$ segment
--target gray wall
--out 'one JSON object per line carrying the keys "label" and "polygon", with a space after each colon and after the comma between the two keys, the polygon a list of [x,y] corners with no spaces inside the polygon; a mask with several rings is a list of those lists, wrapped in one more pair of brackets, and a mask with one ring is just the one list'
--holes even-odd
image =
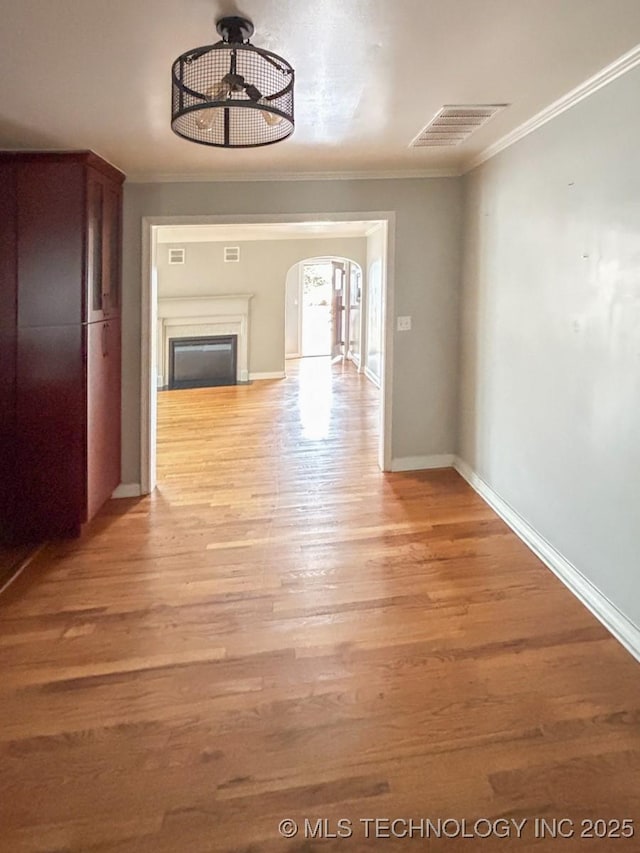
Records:
{"label": "gray wall", "polygon": [[[174,244],[159,244],[157,253],[158,297],[200,296],[241,293],[254,293],[250,304],[249,369],[253,374],[284,371],[285,351],[285,284],[289,270],[301,260],[322,256],[334,256],[352,258],[362,266],[366,257],[366,238],[299,239],[264,241],[241,241]],[[185,265],[172,265],[168,264],[168,250],[179,245],[185,248]],[[240,261],[236,263],[224,263],[224,245],[240,246]]]}
{"label": "gray wall", "polygon": [[465,240],[461,332],[460,455],[487,483],[633,621],[640,626],[640,137],[638,105],[640,70],[636,68],[471,173],[466,180]]}
{"label": "gray wall", "polygon": [[300,278],[302,271],[302,263],[297,263],[288,271],[285,289],[285,355],[299,355],[301,346],[300,335],[300,307],[299,303],[300,291]]}
{"label": "gray wall", "polygon": [[125,184],[123,267],[123,482],[140,482],[140,371],[141,220],[143,216],[261,214],[396,211],[395,277],[396,313],[413,315],[413,331],[395,337],[393,420],[393,457],[450,453],[454,451],[456,415],[457,325],[461,227],[461,183],[459,179],[432,179],[256,182]]}

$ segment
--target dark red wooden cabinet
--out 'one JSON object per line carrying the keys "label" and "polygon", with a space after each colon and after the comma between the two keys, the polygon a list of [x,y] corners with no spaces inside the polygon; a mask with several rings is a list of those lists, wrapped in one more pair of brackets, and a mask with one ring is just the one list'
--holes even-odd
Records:
{"label": "dark red wooden cabinet", "polygon": [[0,533],[5,541],[26,541],[79,534],[82,525],[96,513],[120,482],[120,300],[122,173],[91,152],[53,153],[25,152],[0,152],[0,441]]}

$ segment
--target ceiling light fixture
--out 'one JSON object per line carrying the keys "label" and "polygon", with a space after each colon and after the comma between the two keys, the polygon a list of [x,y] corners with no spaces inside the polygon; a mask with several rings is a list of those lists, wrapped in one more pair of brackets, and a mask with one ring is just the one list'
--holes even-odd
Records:
{"label": "ceiling light fixture", "polygon": [[233,16],[220,19],[215,26],[223,39],[215,44],[190,50],[178,57],[172,67],[172,113],[171,126],[174,132],[187,140],[207,145],[229,148],[245,148],[273,144],[290,136],[294,129],[293,100],[294,70],[288,62],[272,52],[256,47],[248,42],[255,28],[248,19]]}

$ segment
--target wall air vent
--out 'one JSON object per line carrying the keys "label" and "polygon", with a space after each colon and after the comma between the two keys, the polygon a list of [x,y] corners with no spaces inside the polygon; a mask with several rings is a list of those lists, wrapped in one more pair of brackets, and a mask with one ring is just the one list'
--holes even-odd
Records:
{"label": "wall air vent", "polygon": [[240,258],[240,247],[235,247],[226,246],[224,249],[224,262],[239,262]]}
{"label": "wall air vent", "polygon": [[180,265],[185,264],[185,248],[170,248],[168,254],[168,260],[169,264],[174,265],[178,264]]}
{"label": "wall air vent", "polygon": [[431,121],[418,135],[411,143],[410,147],[455,146],[461,144],[474,132],[507,106],[506,104],[464,106],[447,105],[441,108]]}

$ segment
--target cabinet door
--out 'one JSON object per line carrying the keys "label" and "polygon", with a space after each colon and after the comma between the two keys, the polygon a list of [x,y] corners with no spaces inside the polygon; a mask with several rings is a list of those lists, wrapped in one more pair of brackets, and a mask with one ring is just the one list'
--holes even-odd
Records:
{"label": "cabinet door", "polygon": [[103,238],[104,254],[103,277],[103,303],[105,314],[111,317],[119,316],[120,312],[121,248],[121,188],[107,181],[103,187]]}
{"label": "cabinet door", "polygon": [[100,176],[89,173],[87,189],[87,253],[86,266],[87,274],[86,297],[86,318],[88,322],[96,322],[104,319],[104,259],[105,249],[104,245],[103,208],[104,191],[103,182]]}
{"label": "cabinet door", "polygon": [[84,226],[85,216],[85,171],[83,165],[72,161],[26,161],[19,164],[17,178],[17,236],[18,246],[17,271],[19,284],[18,301],[18,323],[20,327],[81,324],[83,317],[83,303],[82,280],[85,244]]}
{"label": "cabinet door", "polygon": [[20,488],[16,498],[17,508],[16,528],[20,531],[20,537],[40,541],[45,538],[79,533],[86,506],[85,465],[85,405],[82,325],[69,326],[27,327],[19,329],[17,383],[17,425],[19,440],[16,449],[16,473]]}
{"label": "cabinet door", "polygon": [[17,334],[17,279],[16,275],[17,259],[16,227],[17,211],[16,182],[16,171],[14,163],[0,163],[0,197],[2,201],[2,215],[0,219],[0,541],[10,539],[14,504],[13,493],[16,481],[14,449],[17,443],[15,418],[16,412],[16,356]]}
{"label": "cabinet door", "polygon": [[105,465],[108,471],[109,497],[120,484],[121,480],[121,322],[119,318],[110,318],[107,324],[108,393],[108,399],[106,416],[108,421],[108,432],[107,451],[105,459]]}
{"label": "cabinet door", "polygon": [[105,460],[108,454],[108,436],[109,376],[108,353],[108,334],[107,321],[87,324],[87,516],[87,520],[94,516],[98,510],[109,496],[109,476]]}
{"label": "cabinet door", "polygon": [[120,338],[119,319],[87,324],[87,520],[93,517],[103,504],[108,500],[120,481]]}
{"label": "cabinet door", "polygon": [[93,170],[88,171],[87,202],[87,322],[97,322],[111,316],[119,316],[120,310],[121,242],[121,187],[109,180],[109,178]]}

